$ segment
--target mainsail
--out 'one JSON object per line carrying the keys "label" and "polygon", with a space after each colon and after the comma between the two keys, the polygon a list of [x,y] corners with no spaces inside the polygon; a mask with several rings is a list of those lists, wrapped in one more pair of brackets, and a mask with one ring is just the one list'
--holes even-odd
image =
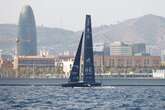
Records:
{"label": "mainsail", "polygon": [[84,48],[84,74],[83,81],[86,83],[90,83],[88,84],[92,83],[95,83],[95,73],[94,66],[93,53],[93,49],[92,34],[91,21],[91,17],[90,15],[86,15],[85,28],[85,33]]}
{"label": "mainsail", "polygon": [[80,74],[79,76],[80,70],[80,64],[81,56],[81,52],[83,37],[83,31],[82,34],[78,48],[75,58],[73,66],[70,74],[69,81],[70,82],[78,82],[79,80],[79,78]]}

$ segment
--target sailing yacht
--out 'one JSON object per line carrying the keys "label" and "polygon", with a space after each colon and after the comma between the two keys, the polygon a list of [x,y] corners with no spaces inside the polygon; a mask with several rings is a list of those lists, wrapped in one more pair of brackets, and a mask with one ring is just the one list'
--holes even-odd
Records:
{"label": "sailing yacht", "polygon": [[[67,83],[63,84],[62,83],[62,87],[88,87],[97,86],[101,86],[101,83],[96,82],[95,79],[95,71],[94,67],[93,50],[92,33],[91,21],[91,17],[90,15],[86,15],[85,28],[85,34],[83,31],[81,37],[77,51],[74,62],[70,75],[69,80]],[[83,36],[84,38],[84,58],[83,75],[83,79],[81,82],[80,77],[80,67],[81,55],[83,40]]]}

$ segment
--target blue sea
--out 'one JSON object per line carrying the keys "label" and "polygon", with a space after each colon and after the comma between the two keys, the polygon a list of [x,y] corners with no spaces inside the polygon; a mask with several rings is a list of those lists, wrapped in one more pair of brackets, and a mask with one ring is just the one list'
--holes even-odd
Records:
{"label": "blue sea", "polygon": [[88,88],[64,88],[56,86],[25,86],[27,87],[19,86],[0,86],[0,110],[165,110],[165,87],[157,87],[148,86],[142,87],[144,86],[136,87],[138,86],[126,87],[128,86],[122,87],[114,87],[108,86],[104,87]]}

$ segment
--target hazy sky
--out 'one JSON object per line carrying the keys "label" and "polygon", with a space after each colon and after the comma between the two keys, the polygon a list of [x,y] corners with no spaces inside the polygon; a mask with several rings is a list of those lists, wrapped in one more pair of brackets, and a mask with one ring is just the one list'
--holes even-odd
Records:
{"label": "hazy sky", "polygon": [[0,0],[0,23],[12,23],[17,24],[18,22],[19,12],[20,14],[21,9],[25,4],[29,4],[32,6],[35,16],[37,25],[42,25],[50,27],[57,27],[74,30],[80,30],[84,28],[84,22],[85,14],[88,13],[92,15],[92,18],[93,26],[97,26],[107,24],[107,25],[117,23],[119,22],[127,19],[145,15],[146,14],[154,14],[158,15],[163,16],[165,17],[165,0]]}

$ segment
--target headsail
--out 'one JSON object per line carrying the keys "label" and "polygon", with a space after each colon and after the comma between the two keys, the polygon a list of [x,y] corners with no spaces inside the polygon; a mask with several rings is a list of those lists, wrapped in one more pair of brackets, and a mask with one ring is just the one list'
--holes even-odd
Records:
{"label": "headsail", "polygon": [[84,82],[89,83],[95,83],[95,73],[94,66],[93,53],[93,49],[92,34],[91,20],[91,16],[90,15],[86,15],[85,28],[84,48],[84,76],[83,78]]}
{"label": "headsail", "polygon": [[81,53],[82,44],[83,38],[83,31],[82,34],[78,48],[75,58],[74,62],[70,75],[69,82],[78,82],[79,80],[80,67]]}

